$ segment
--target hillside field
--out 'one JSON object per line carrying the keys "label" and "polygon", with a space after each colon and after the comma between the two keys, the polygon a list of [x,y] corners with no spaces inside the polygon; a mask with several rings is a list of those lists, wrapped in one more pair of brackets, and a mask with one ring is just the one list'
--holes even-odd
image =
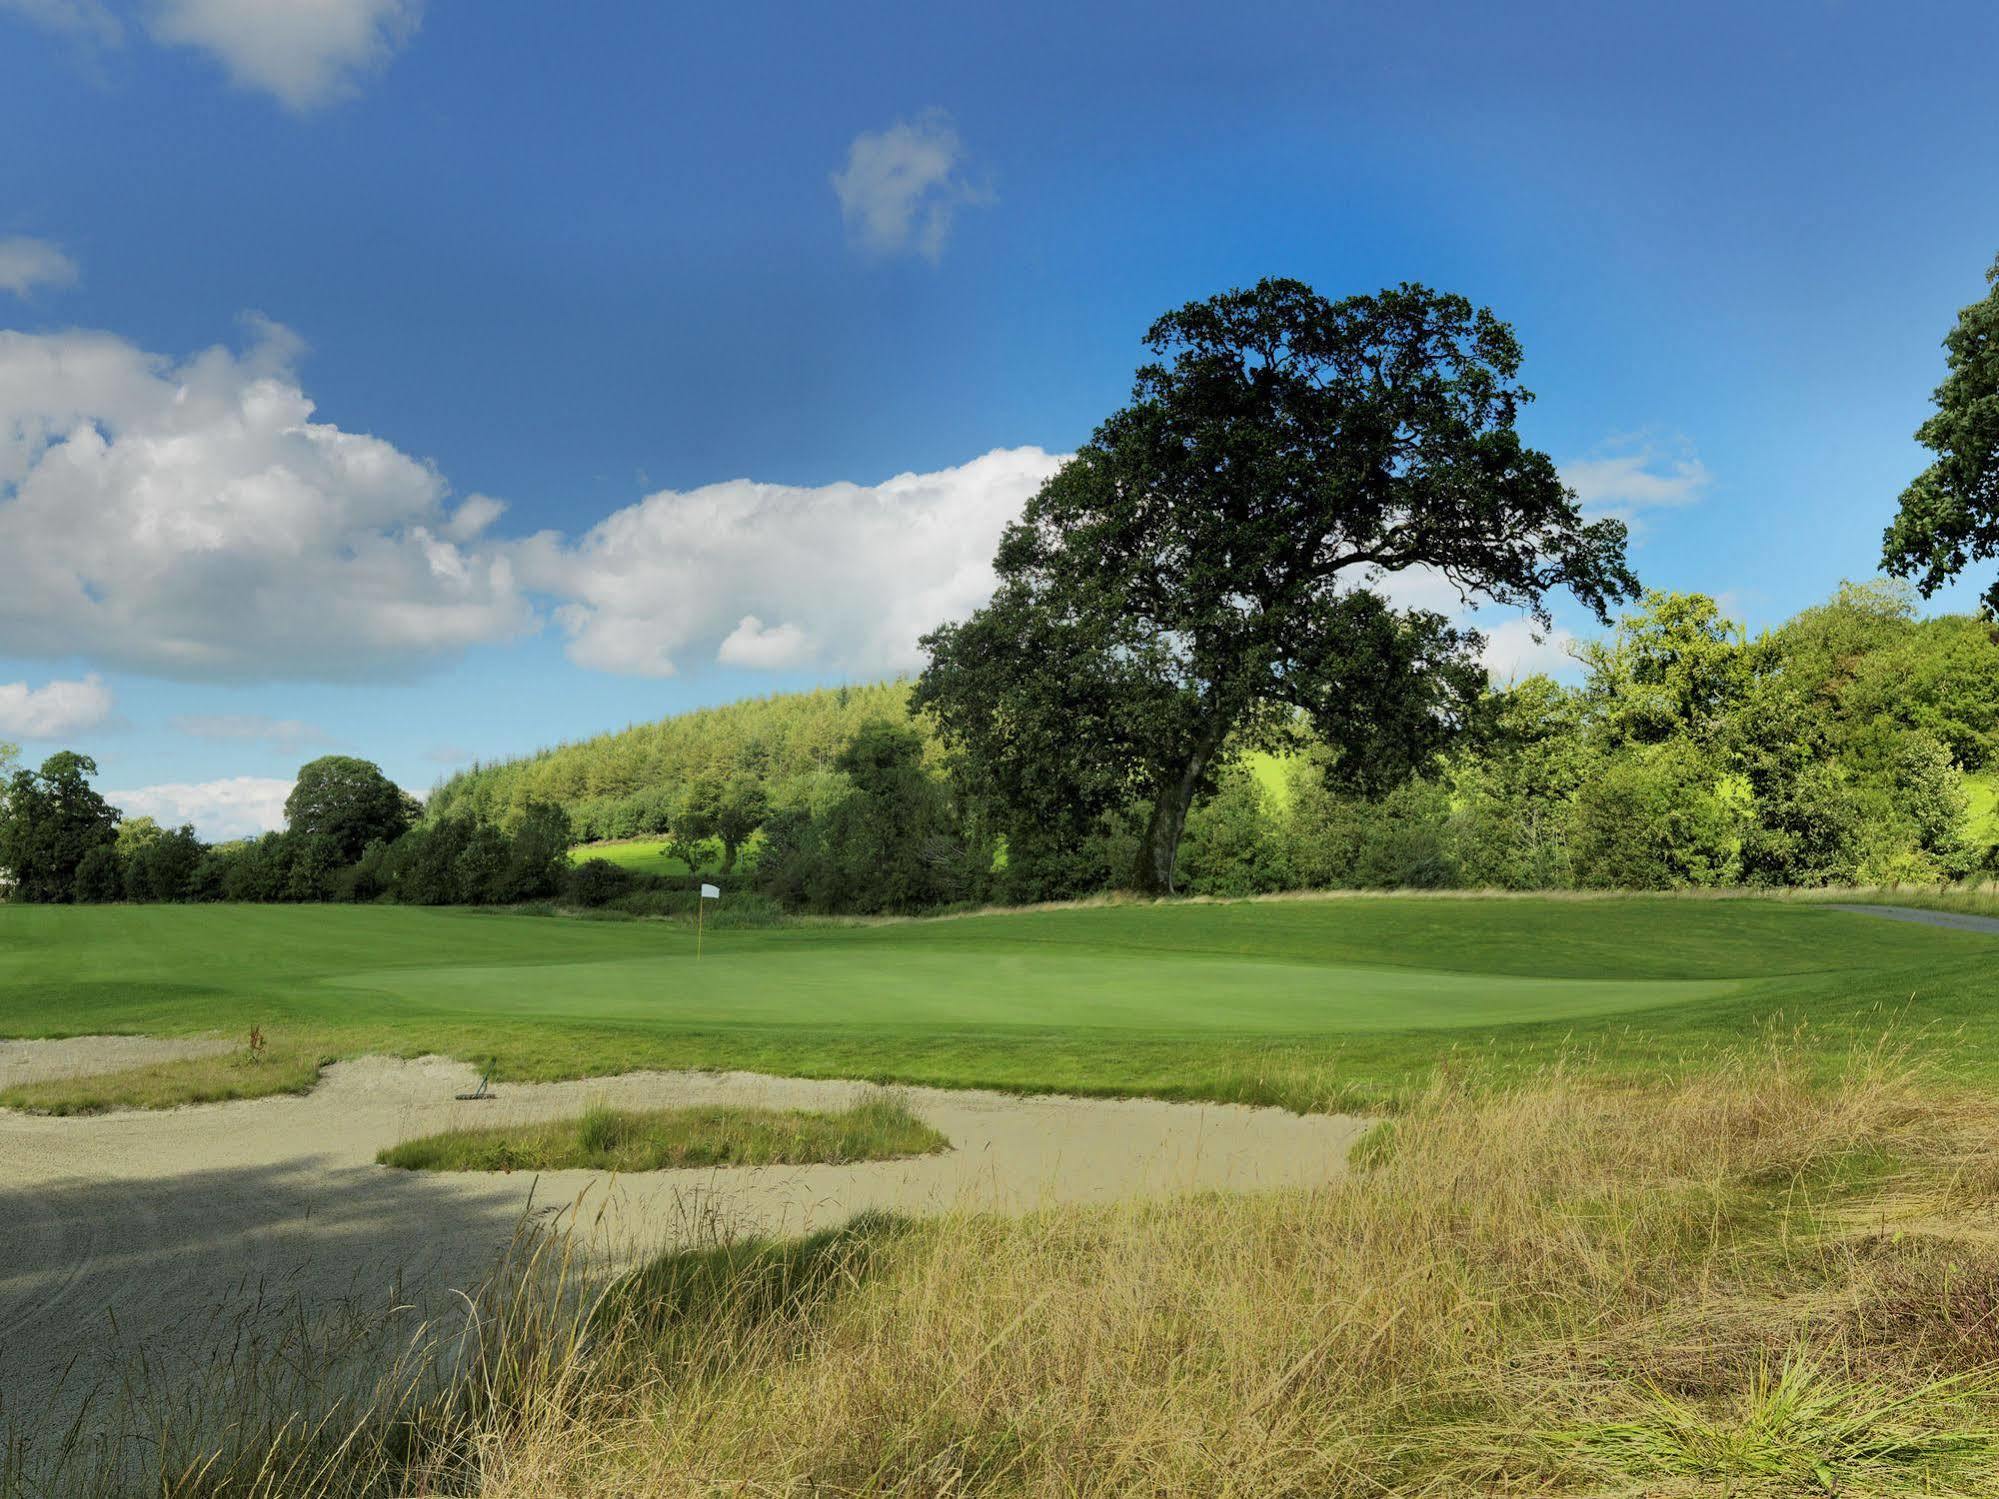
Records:
{"label": "hillside field", "polygon": [[[1995,938],[1784,901],[1626,897],[1586,899],[1357,898],[1053,909],[940,920],[710,931],[698,963],[691,931],[678,923],[593,921],[460,910],[327,906],[0,907],[0,1036],[27,1037],[114,1032],[267,1034],[275,1062],[210,1064],[192,1097],[271,1091],[317,1060],[372,1051],[495,1060],[501,1077],[552,1078],[656,1067],[744,1068],[781,1074],[1285,1103],[1294,1108],[1377,1107],[1448,1057],[1516,1071],[1584,1050],[1612,1070],[1679,1060],[1796,1025],[1826,1054],[1894,1030],[1958,1075],[1999,1077],[1999,1008],[1991,1004]],[[150,1071],[153,1101],[173,1101],[172,1066]]]}

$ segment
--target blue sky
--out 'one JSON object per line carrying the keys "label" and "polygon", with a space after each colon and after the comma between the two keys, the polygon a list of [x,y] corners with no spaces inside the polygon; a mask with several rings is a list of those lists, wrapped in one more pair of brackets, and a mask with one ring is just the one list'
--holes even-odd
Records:
{"label": "blue sky", "polygon": [[[469,754],[495,756],[716,700],[905,668],[920,628],[977,604],[994,533],[1049,468],[1127,394],[1142,328],[1166,307],[1274,272],[1338,294],[1413,279],[1464,292],[1516,324],[1538,400],[1525,424],[1593,507],[1630,515],[1647,584],[1717,593],[1753,627],[1772,623],[1872,568],[1942,362],[1938,341],[1999,250],[1999,14],[1989,5],[1562,5],[548,6],[493,0],[0,0],[0,462],[0,738],[89,750],[130,805],[230,833],[267,818],[299,760],[334,748],[367,755],[419,790]],[[1490,613],[1501,670],[1556,659]]]}

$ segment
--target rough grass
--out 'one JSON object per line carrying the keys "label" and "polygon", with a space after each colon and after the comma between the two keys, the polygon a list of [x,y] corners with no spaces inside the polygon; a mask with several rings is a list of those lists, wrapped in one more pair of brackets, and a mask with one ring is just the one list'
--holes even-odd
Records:
{"label": "rough grass", "polygon": [[480,1300],[479,1341],[441,1389],[407,1379],[331,1426],[304,1412],[293,1430],[224,1437],[197,1481],[152,1485],[161,1493],[589,1495],[1550,1495],[1985,1495],[1999,1484],[1999,1101],[1924,1085],[1891,1056],[1858,1056],[1828,1085],[1787,1046],[1647,1087],[1611,1086],[1563,1067],[1499,1093],[1443,1079],[1424,1091],[1348,1180],[1314,1192],[1202,1197],[1004,1219],[963,1215],[918,1222],[873,1216],[808,1241],[721,1243],[669,1255],[598,1290],[551,1246],[500,1276]]}
{"label": "rough grass", "polygon": [[623,1111],[600,1106],[587,1109],[579,1118],[533,1124],[457,1129],[404,1142],[379,1152],[380,1164],[411,1170],[492,1171],[586,1169],[626,1173],[685,1167],[752,1165],[843,1164],[928,1154],[949,1148],[948,1139],[913,1114],[905,1102],[891,1095],[876,1095],[837,1112],[707,1106],[655,1111]]}
{"label": "rough grass", "polygon": [[40,1080],[0,1089],[0,1107],[53,1115],[95,1114],[116,1109],[149,1109],[309,1092],[330,1055],[311,1043],[288,1042],[268,1046],[255,1056],[247,1048],[212,1056],[169,1060],[96,1075]]}

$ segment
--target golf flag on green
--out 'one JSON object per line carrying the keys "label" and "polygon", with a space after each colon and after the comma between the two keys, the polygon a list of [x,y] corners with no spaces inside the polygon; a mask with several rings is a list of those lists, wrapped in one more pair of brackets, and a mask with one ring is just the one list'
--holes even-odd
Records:
{"label": "golf flag on green", "polygon": [[697,901],[697,959],[701,956],[703,918],[706,900],[719,899],[720,893],[719,887],[702,881],[699,886],[699,897]]}

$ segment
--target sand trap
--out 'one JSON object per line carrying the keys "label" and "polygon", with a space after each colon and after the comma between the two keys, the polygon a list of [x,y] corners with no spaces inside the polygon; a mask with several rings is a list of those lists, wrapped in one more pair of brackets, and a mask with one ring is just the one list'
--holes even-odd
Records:
{"label": "sand trap", "polygon": [[222,1040],[171,1040],[132,1036],[87,1036],[53,1040],[0,1040],[0,1088],[60,1078],[95,1075],[157,1063],[225,1053],[240,1044]]}
{"label": "sand trap", "polygon": [[[313,1094],[74,1119],[0,1112],[0,1417],[32,1424],[64,1412],[138,1349],[161,1371],[202,1368],[213,1348],[270,1319],[339,1315],[449,1316],[527,1216],[561,1227],[576,1223],[596,1250],[624,1260],[721,1230],[792,1233],[837,1223],[866,1207],[925,1213],[958,1207],[1007,1210],[1187,1191],[1313,1185],[1337,1176],[1365,1121],[1228,1106],[904,1089],[911,1108],[953,1142],[945,1155],[841,1166],[702,1168],[612,1178],[581,1170],[541,1175],[407,1172],[375,1165],[376,1151],[404,1139],[465,1123],[494,1124],[575,1114],[591,1101],[636,1108],[715,1103],[838,1109],[865,1091],[862,1085],[731,1074],[643,1073],[566,1083],[501,1086],[496,1102],[454,1102],[477,1082],[476,1070],[448,1059],[367,1059],[330,1066]],[[105,1049],[89,1070],[128,1064],[135,1051]]]}

